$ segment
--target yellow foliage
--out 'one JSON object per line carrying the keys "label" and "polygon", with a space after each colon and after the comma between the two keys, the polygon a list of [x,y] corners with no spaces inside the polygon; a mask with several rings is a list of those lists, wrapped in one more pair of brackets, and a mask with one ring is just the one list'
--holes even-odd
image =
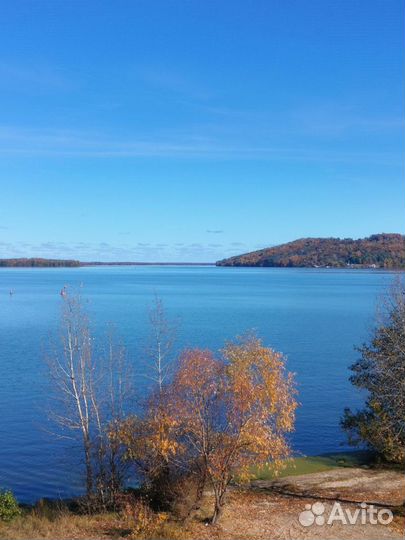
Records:
{"label": "yellow foliage", "polygon": [[124,511],[124,516],[128,525],[131,530],[130,538],[148,537],[149,538],[154,536],[161,527],[169,518],[168,514],[163,512],[153,512],[149,506],[143,500],[137,500],[131,504],[127,504]]}

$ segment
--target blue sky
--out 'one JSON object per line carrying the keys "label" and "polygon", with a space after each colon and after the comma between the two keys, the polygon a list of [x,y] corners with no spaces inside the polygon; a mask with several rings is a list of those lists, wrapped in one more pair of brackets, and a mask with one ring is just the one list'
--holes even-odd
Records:
{"label": "blue sky", "polygon": [[208,261],[307,236],[360,237],[379,232],[405,232],[405,188],[403,158],[404,134],[404,0],[218,0],[115,0],[25,1],[5,0],[1,4],[0,39],[0,257],[19,256],[76,257],[85,260]]}

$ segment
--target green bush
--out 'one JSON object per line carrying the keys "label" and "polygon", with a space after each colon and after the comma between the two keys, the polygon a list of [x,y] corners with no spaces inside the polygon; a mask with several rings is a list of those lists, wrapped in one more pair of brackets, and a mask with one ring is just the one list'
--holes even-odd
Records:
{"label": "green bush", "polygon": [[405,464],[405,435],[404,424],[405,388],[405,280],[398,278],[392,288],[382,300],[379,310],[379,322],[375,329],[370,343],[364,345],[359,350],[361,358],[351,366],[352,374],[350,381],[357,387],[367,391],[365,405],[362,410],[353,412],[349,409],[345,409],[342,421],[342,426],[349,436],[349,443],[353,445],[365,444],[379,453],[385,460],[403,465]]}
{"label": "green bush", "polygon": [[10,521],[14,518],[20,515],[21,513],[18,503],[16,499],[11,491],[0,491],[0,520],[5,521]]}

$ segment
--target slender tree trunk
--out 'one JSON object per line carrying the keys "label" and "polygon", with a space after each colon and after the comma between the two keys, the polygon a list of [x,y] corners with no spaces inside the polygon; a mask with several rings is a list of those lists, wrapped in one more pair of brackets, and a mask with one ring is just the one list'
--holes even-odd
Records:
{"label": "slender tree trunk", "polygon": [[215,497],[215,502],[214,511],[213,515],[211,519],[211,524],[214,524],[218,522],[222,514],[226,490],[225,490],[222,485],[221,487],[214,489]]}
{"label": "slender tree trunk", "polygon": [[207,480],[207,472],[205,467],[198,481],[195,499],[186,516],[185,521],[190,520],[193,515],[195,511],[199,510],[200,506],[201,499],[202,499]]}
{"label": "slender tree trunk", "polygon": [[216,500],[215,502],[214,511],[213,515],[211,519],[211,524],[216,524],[220,518],[222,514],[222,507],[218,501]]}
{"label": "slender tree trunk", "polygon": [[201,477],[201,478],[198,483],[196,497],[194,505],[194,509],[198,509],[199,508],[199,504],[202,498],[205,486],[206,485],[207,475],[207,473],[205,467]]}
{"label": "slender tree trunk", "polygon": [[84,436],[85,457],[86,479],[86,493],[88,500],[92,497],[94,486],[93,472],[91,456],[91,452],[90,441]]}

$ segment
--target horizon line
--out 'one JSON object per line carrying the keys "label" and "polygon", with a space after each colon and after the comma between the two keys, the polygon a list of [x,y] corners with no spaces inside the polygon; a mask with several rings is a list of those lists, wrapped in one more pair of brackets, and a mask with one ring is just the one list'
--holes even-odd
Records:
{"label": "horizon line", "polygon": [[131,266],[172,265],[180,266],[185,265],[203,265],[207,266],[216,264],[216,261],[204,262],[197,262],[187,261],[183,262],[179,261],[93,261],[89,261],[71,258],[55,257],[5,257],[0,259],[0,263],[6,261],[41,261],[54,262],[77,263],[77,266],[72,266],[72,267],[95,266],[126,266],[124,265]]}

